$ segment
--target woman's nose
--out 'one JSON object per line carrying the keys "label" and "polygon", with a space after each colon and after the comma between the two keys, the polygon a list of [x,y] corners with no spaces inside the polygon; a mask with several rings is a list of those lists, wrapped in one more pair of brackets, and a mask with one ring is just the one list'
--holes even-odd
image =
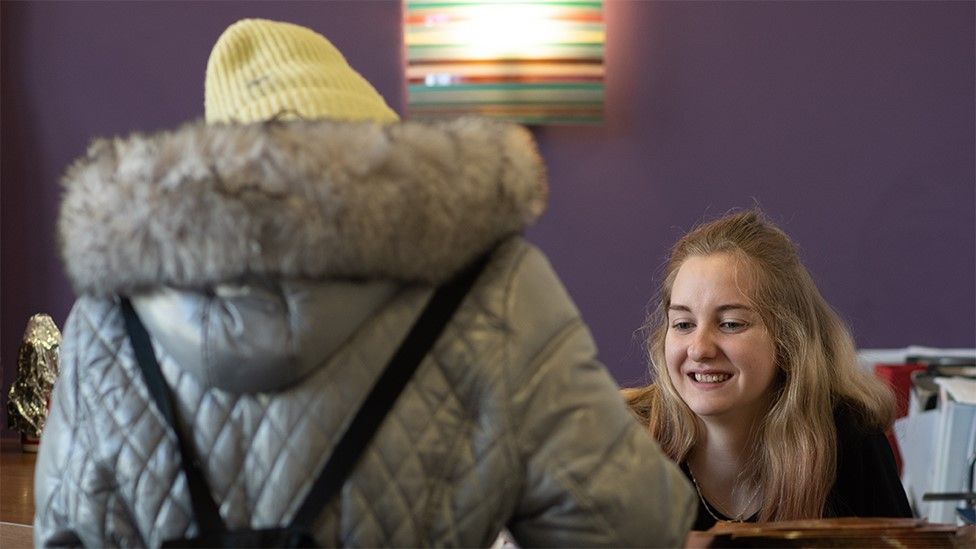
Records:
{"label": "woman's nose", "polygon": [[710,330],[704,328],[700,328],[693,333],[688,349],[688,357],[695,361],[699,362],[714,358],[716,354],[716,346]]}

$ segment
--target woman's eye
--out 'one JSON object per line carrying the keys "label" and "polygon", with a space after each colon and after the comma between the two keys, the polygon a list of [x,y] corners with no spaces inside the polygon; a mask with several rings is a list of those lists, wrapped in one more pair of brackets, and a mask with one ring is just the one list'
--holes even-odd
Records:
{"label": "woman's eye", "polygon": [[745,322],[737,321],[733,321],[724,321],[720,323],[720,328],[727,331],[738,331],[743,329],[748,326]]}
{"label": "woman's eye", "polygon": [[685,331],[689,330],[693,327],[692,323],[685,321],[677,321],[672,323],[672,328],[679,331]]}

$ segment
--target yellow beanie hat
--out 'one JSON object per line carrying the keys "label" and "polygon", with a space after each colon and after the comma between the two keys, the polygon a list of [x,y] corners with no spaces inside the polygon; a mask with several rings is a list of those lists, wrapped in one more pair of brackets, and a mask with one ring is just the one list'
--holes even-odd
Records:
{"label": "yellow beanie hat", "polygon": [[245,19],[232,24],[218,39],[208,59],[205,83],[205,117],[207,123],[250,123],[275,119],[329,119],[386,123],[396,122],[399,118],[370,83],[349,66],[342,54],[323,36],[307,28],[293,24],[260,19]]}

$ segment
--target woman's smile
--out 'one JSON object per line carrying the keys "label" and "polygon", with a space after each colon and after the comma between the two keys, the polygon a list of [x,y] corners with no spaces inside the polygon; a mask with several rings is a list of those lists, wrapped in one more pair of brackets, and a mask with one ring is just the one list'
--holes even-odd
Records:
{"label": "woman's smile", "polygon": [[721,372],[692,372],[687,375],[696,382],[708,386],[715,386],[730,380],[733,376],[732,374]]}

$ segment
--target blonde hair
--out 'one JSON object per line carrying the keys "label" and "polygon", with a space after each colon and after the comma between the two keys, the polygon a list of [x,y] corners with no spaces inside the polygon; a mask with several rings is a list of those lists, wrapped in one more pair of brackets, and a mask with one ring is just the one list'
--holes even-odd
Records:
{"label": "blonde hair", "polygon": [[671,459],[682,463],[698,440],[701,421],[680,398],[668,375],[664,348],[671,291],[678,269],[688,257],[727,253],[745,262],[753,279],[752,303],[774,341],[778,375],[774,382],[772,404],[753,432],[757,440],[744,476],[760,487],[763,501],[759,520],[791,520],[823,517],[826,500],[836,476],[836,431],[833,412],[838,405],[846,405],[861,428],[886,430],[894,419],[893,396],[885,384],[858,368],[853,340],[845,324],[821,295],[788,236],[756,210],[728,215],[700,226],[678,240],[671,251],[656,306],[649,319],[647,346],[655,382],[645,387],[623,391],[632,410],[648,428]]}

